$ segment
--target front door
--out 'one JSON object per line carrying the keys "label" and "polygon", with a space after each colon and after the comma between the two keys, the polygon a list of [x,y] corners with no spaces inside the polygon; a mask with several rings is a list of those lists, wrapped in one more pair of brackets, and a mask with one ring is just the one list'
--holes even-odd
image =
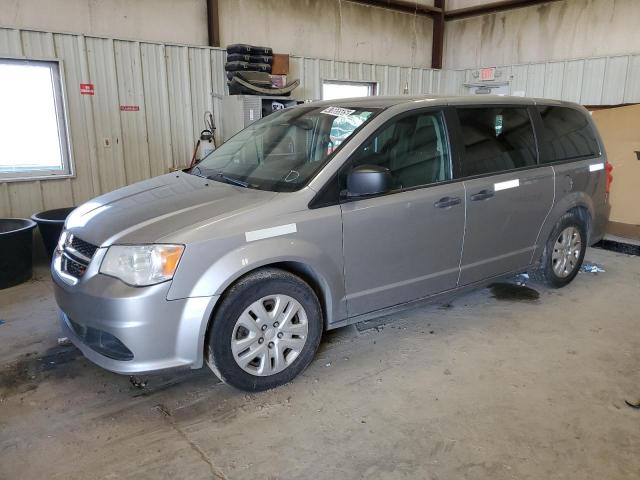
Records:
{"label": "front door", "polygon": [[465,179],[467,214],[465,237],[461,266],[460,285],[465,285],[498,275],[526,268],[530,263],[540,229],[553,204],[554,192],[554,172],[550,166],[537,166],[537,150],[528,108],[523,107],[506,107],[458,108],[462,153],[461,177]]}
{"label": "front door", "polygon": [[430,109],[401,114],[386,124],[354,153],[341,179],[342,185],[349,170],[360,165],[379,165],[389,169],[394,179],[394,188],[390,193],[368,198],[343,200],[342,204],[345,283],[349,316],[355,316],[420,298],[455,287],[458,279],[465,218],[464,207],[464,188],[461,182],[452,182],[450,154],[443,112]]}

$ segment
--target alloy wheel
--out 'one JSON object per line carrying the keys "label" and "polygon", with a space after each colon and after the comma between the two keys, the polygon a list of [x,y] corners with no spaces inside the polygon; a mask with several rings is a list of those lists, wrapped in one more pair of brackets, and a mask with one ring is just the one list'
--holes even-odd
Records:
{"label": "alloy wheel", "polygon": [[565,278],[572,274],[577,267],[582,247],[582,240],[579,230],[573,226],[569,226],[562,231],[554,244],[552,256],[552,267],[555,274],[560,278]]}

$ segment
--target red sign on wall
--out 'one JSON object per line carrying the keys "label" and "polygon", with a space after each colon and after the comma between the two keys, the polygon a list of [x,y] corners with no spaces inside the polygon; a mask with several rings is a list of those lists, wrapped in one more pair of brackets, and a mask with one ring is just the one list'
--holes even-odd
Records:
{"label": "red sign on wall", "polygon": [[495,68],[490,67],[492,68],[482,68],[480,71],[480,80],[483,81],[491,81],[495,80]]}
{"label": "red sign on wall", "polygon": [[139,111],[140,109],[141,108],[137,105],[120,105],[120,111]]}
{"label": "red sign on wall", "polygon": [[80,86],[80,94],[83,95],[89,95],[93,96],[95,94],[94,85],[94,84],[85,83],[81,83]]}

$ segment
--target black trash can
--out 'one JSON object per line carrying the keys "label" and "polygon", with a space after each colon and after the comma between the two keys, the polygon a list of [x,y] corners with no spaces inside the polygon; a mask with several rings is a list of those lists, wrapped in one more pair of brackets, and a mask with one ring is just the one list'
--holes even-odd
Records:
{"label": "black trash can", "polygon": [[75,207],[69,207],[45,211],[37,214],[32,215],[31,219],[36,222],[39,228],[49,259],[51,259],[64,226],[64,223],[67,217]]}
{"label": "black trash can", "polygon": [[6,288],[20,284],[30,279],[32,275],[32,264],[33,230],[36,226],[36,223],[28,219],[0,219],[0,289]]}

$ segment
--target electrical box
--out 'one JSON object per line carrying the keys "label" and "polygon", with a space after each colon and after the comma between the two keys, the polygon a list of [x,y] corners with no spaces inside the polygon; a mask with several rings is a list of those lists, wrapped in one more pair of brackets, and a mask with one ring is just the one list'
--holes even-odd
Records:
{"label": "electrical box", "polygon": [[225,142],[234,135],[256,121],[278,110],[297,105],[303,102],[287,97],[256,96],[252,95],[228,95],[223,98],[222,105],[222,119],[223,141]]}

